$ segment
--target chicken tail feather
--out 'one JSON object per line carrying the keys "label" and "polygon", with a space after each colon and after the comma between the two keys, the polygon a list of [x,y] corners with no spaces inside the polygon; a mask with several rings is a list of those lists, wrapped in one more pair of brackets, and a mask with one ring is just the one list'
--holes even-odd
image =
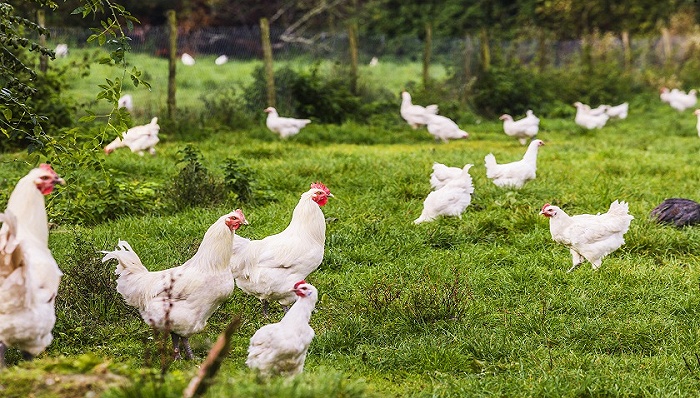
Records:
{"label": "chicken tail feather", "polygon": [[120,240],[117,249],[113,251],[103,251],[105,255],[102,260],[103,263],[111,259],[117,260],[118,262],[115,272],[116,275],[121,275],[125,273],[133,273],[149,272],[143,265],[140,259],[130,246],[127,241]]}

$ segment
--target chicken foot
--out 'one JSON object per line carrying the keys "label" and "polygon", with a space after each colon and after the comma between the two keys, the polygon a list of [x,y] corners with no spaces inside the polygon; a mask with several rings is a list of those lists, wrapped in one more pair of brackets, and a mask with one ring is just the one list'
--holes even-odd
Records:
{"label": "chicken foot", "polygon": [[264,299],[261,299],[262,309],[263,316],[266,318],[269,316],[268,309],[269,311],[269,301]]}
{"label": "chicken foot", "polygon": [[174,360],[181,360],[182,358],[180,349],[181,343],[185,351],[185,355],[186,359],[190,360],[194,358],[193,352],[190,346],[188,338],[179,335],[171,332],[171,336],[173,344],[174,352]]}

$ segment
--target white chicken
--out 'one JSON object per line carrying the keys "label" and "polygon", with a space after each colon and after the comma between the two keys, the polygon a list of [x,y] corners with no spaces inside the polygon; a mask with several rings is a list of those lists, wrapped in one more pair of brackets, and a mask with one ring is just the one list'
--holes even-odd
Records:
{"label": "white chicken", "polygon": [[471,202],[471,195],[474,191],[469,170],[473,165],[469,163],[462,168],[459,176],[448,181],[445,185],[438,189],[429,193],[424,202],[422,213],[414,222],[414,224],[419,224],[423,222],[432,221],[439,216],[457,216],[461,219],[461,215]]}
{"label": "white chicken", "polygon": [[661,101],[666,103],[670,103],[671,98],[675,95],[674,90],[675,92],[679,91],[677,89],[673,89],[673,91],[670,90],[666,87],[661,87],[660,90],[660,97]]}
{"label": "white chicken", "polygon": [[280,135],[281,138],[286,138],[298,134],[302,128],[303,128],[312,121],[308,119],[298,119],[279,116],[277,110],[273,107],[268,107],[263,111],[269,114],[266,119],[266,126],[272,131]]}
{"label": "white chicken", "polygon": [[68,56],[68,45],[64,43],[61,43],[56,46],[54,53],[55,51],[55,57],[58,58],[64,58]]}
{"label": "white chicken", "polygon": [[609,117],[604,110],[599,114],[591,114],[589,109],[586,109],[587,106],[579,102],[573,103],[577,110],[575,117],[575,122],[576,124],[589,130],[602,128],[606,123]]}
{"label": "white chicken", "polygon": [[521,145],[525,145],[529,139],[537,135],[539,128],[539,120],[530,109],[528,113],[526,117],[515,121],[511,115],[504,114],[498,119],[503,120],[503,129],[506,135],[517,138]]}
{"label": "white chicken", "polygon": [[104,150],[105,154],[110,154],[116,149],[122,147],[129,147],[132,152],[143,156],[145,151],[147,151],[152,155],[156,154],[155,145],[160,141],[158,136],[160,128],[158,124],[158,118],[154,117],[149,124],[139,126],[135,126],[131,128],[124,133],[121,138],[118,137],[105,147]]}
{"label": "white chicken", "polygon": [[581,103],[582,102],[575,102],[574,105],[575,106],[586,114],[594,116],[599,116],[606,113],[609,107],[610,106],[606,105],[602,104],[595,108],[591,108],[589,105]]}
{"label": "white chicken", "polygon": [[184,65],[188,66],[192,66],[195,65],[196,61],[195,60],[192,56],[187,53],[183,53],[181,57],[181,61]]}
{"label": "white chicken", "polygon": [[228,61],[228,57],[225,55],[221,55],[215,59],[215,65],[220,66],[226,64]]}
{"label": "white chicken", "polygon": [[55,311],[55,300],[62,274],[48,247],[48,224],[44,196],[50,194],[56,185],[65,183],[48,164],[43,164],[20,179],[10,196],[5,214],[0,214],[0,219],[3,223],[0,233],[0,368],[5,366],[4,356],[7,348],[14,347],[20,350],[24,359],[30,359],[39,354],[50,344],[53,338],[52,331],[56,320]]}
{"label": "white chicken", "polygon": [[604,112],[611,118],[626,119],[627,115],[628,115],[629,105],[626,101],[624,103],[614,106],[609,106]]}
{"label": "white chicken", "polygon": [[133,111],[133,99],[131,95],[129,94],[125,94],[119,98],[118,103],[118,108],[124,108],[131,112]]}
{"label": "white chicken", "polygon": [[687,94],[682,91],[678,91],[671,98],[669,103],[671,107],[679,111],[683,111],[689,108],[695,107],[697,103],[697,99],[696,90],[692,89]]}
{"label": "white chicken", "polygon": [[436,140],[440,140],[446,144],[451,139],[461,139],[468,138],[469,134],[465,131],[461,130],[455,122],[448,118],[440,115],[426,114],[425,119],[427,126],[428,132],[435,137]]}
{"label": "white chicken", "polygon": [[541,139],[531,141],[522,159],[519,161],[503,164],[498,164],[492,152],[485,156],[486,174],[488,178],[493,180],[494,184],[503,188],[518,189],[522,188],[527,181],[532,180],[536,178],[538,148],[545,144]]}
{"label": "white chicken", "polygon": [[193,359],[193,354],[189,344],[189,336],[203,330],[209,318],[222,302],[233,292],[235,285],[230,276],[229,265],[232,254],[231,248],[235,232],[239,227],[247,222],[241,210],[237,210],[222,216],[207,230],[196,254],[190,259],[180,266],[159,271],[150,271],[146,269],[137,255],[126,241],[119,241],[117,249],[111,252],[105,251],[103,262],[113,259],[118,261],[115,273],[117,276],[117,290],[128,304],[138,309],[143,320],[152,327],[161,330],[169,331],[172,339],[175,359],[181,359],[180,348],[182,343],[187,359]]}
{"label": "white chicken", "polygon": [[675,88],[670,90],[666,87],[662,87],[660,90],[660,97],[662,101],[667,103],[673,108],[679,111],[683,111],[686,109],[694,107],[697,103],[697,99],[696,90],[691,90],[687,93],[681,90]]}
{"label": "white chicken", "polygon": [[438,106],[434,104],[425,107],[412,104],[411,95],[406,91],[402,91],[402,101],[400,111],[402,118],[407,121],[410,126],[414,129],[427,124],[426,115],[438,113]]}
{"label": "white chicken", "polygon": [[456,167],[450,167],[440,163],[435,162],[432,167],[433,171],[431,174],[430,183],[433,190],[437,190],[441,188],[445,185],[450,181],[454,179],[459,177],[462,173],[462,168]]}
{"label": "white chicken", "polygon": [[293,285],[291,291],[297,297],[295,302],[280,322],[263,326],[253,335],[250,341],[246,363],[248,367],[259,370],[262,375],[281,375],[292,376],[302,372],[309,346],[315,335],[314,331],[309,325],[311,314],[315,307],[318,297],[317,289],[303,280]]}
{"label": "white chicken", "polygon": [[263,314],[267,315],[269,301],[277,301],[285,307],[294,302],[295,296],[289,289],[295,282],[306,278],[309,274],[318,268],[324,257],[326,223],[324,215],[321,209],[333,195],[327,187],[321,183],[314,183],[301,197],[293,212],[291,221],[284,231],[258,240],[250,240],[237,235],[233,242],[234,255],[231,260],[231,269],[237,285],[246,293],[261,299]]}
{"label": "white chicken", "polygon": [[549,219],[551,236],[554,241],[562,244],[570,249],[573,265],[567,272],[571,272],[587,259],[595,270],[599,268],[604,257],[621,247],[625,243],[623,235],[628,231],[633,216],[629,214],[627,202],[615,201],[611,204],[607,213],[594,215],[585,214],[570,216],[558,207],[546,203],[542,208],[540,213]]}

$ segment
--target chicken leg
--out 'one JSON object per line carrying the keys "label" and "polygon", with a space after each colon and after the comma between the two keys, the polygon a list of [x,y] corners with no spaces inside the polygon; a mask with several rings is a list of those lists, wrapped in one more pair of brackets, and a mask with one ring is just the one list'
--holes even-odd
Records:
{"label": "chicken leg", "polygon": [[190,360],[194,358],[192,349],[190,347],[188,338],[179,335],[175,333],[171,332],[171,336],[173,344],[174,352],[174,360],[181,360],[182,358],[180,348],[181,344],[185,351],[185,355],[186,359]]}
{"label": "chicken leg", "polygon": [[584,257],[579,254],[579,253],[572,249],[570,249],[570,252],[572,256],[572,260],[573,264],[572,267],[566,272],[568,273],[572,272],[575,269],[581,264],[585,261]]}
{"label": "chicken leg", "polygon": [[5,353],[7,349],[7,348],[4,343],[0,342],[0,369],[4,368],[6,367],[5,358]]}

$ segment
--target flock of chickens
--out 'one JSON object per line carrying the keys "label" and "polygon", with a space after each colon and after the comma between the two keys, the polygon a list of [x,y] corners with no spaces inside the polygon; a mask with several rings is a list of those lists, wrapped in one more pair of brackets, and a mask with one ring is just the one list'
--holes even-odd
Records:
{"label": "flock of chickens", "polygon": [[[114,250],[104,252],[103,262],[116,260],[117,290],[128,305],[135,307],[148,325],[171,334],[174,358],[194,358],[188,337],[203,330],[211,314],[238,288],[262,301],[262,314],[268,317],[269,302],[278,302],[286,311],[281,321],[263,326],[250,339],[246,364],[264,375],[294,375],[302,372],[308,348],[315,334],[308,323],[319,295],[316,288],[304,280],[320,266],[324,256],[326,223],[322,208],[334,194],[323,183],[314,183],[301,196],[284,231],[254,241],[235,234],[248,221],[240,209],[221,216],[208,228],[196,253],[182,265],[160,271],[148,271],[128,242],[120,240]],[[66,183],[49,165],[43,164],[20,179],[10,197],[5,212],[0,215],[0,367],[4,366],[4,355],[9,346],[19,349],[26,360],[41,353],[52,342],[52,330],[56,321],[54,304],[62,274],[48,247],[48,225],[44,199],[57,185]],[[568,248],[573,259],[569,273],[586,260],[597,270],[604,257],[621,247],[632,220],[627,202],[615,200],[606,213],[569,215],[560,208],[547,202],[539,213],[548,219],[552,239]],[[536,176],[538,150],[545,142],[533,138],[538,134],[540,120],[529,110],[524,118],[516,121],[509,115],[502,115],[504,132],[524,145],[530,140],[522,160],[499,164],[492,153],[485,156],[486,176],[497,186],[506,189],[519,189]],[[470,204],[474,190],[469,163],[460,168],[434,163],[430,181],[432,189],[424,201],[422,211],[415,224],[432,221],[441,216],[460,216]],[[451,120],[438,114],[438,105],[422,106],[412,104],[410,94],[403,91],[400,114],[412,128],[425,126],[436,139],[443,142],[469,136]],[[156,117],[149,124],[132,128],[104,148],[107,154],[125,145],[135,153],[154,152],[159,129]],[[658,221],[684,226],[700,221],[700,206],[689,199],[667,199],[651,212]],[[267,126],[284,138],[298,133],[311,120],[280,117],[274,108],[267,108]],[[577,102],[577,119],[626,118],[628,110],[627,104],[594,108]],[[662,100],[674,91],[662,91]],[[123,106],[130,106],[131,98],[125,98]],[[668,99],[669,104],[677,104],[679,99]]]}

